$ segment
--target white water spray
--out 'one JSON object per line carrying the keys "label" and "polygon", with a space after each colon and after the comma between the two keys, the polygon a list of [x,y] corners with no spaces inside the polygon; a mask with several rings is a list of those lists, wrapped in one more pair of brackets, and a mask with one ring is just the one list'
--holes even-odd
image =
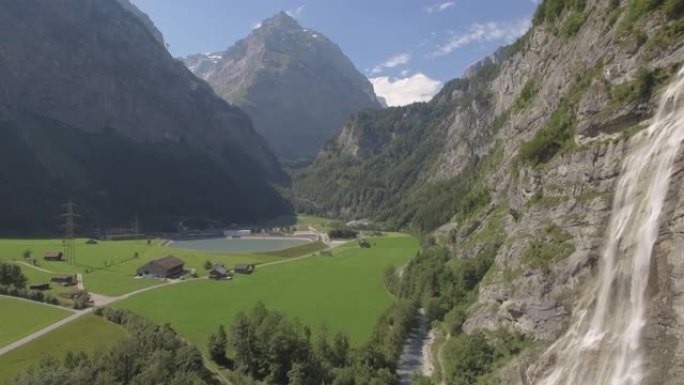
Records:
{"label": "white water spray", "polygon": [[684,67],[663,95],[656,115],[649,128],[632,139],[615,192],[611,217],[606,236],[606,244],[596,285],[578,304],[571,327],[545,354],[545,358],[552,362],[551,368],[537,385],[641,385],[646,374],[641,343],[647,305],[646,293],[653,249],[658,233],[660,215],[668,190],[673,164],[684,138]]}

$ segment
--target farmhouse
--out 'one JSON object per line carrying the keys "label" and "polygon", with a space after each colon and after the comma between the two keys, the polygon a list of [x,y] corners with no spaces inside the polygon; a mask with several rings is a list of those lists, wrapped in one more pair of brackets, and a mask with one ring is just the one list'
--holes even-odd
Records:
{"label": "farmhouse", "polygon": [[212,279],[219,280],[223,280],[232,278],[232,274],[225,268],[223,264],[214,264],[209,274],[209,278]]}
{"label": "farmhouse", "polygon": [[253,273],[255,269],[255,265],[253,264],[237,264],[234,269],[235,273],[244,274],[249,274]]}
{"label": "farmhouse", "polygon": [[63,253],[58,251],[49,251],[51,252],[46,252],[44,255],[44,260],[49,261],[62,261],[63,259]]}
{"label": "farmhouse", "polygon": [[57,283],[66,286],[75,285],[77,282],[77,278],[73,275],[60,275],[56,276],[52,276],[50,281],[54,283]]}
{"label": "farmhouse", "polygon": [[29,288],[31,290],[43,291],[51,289],[50,288],[50,284],[48,283],[40,283],[42,284],[38,284],[30,285]]}
{"label": "farmhouse", "polygon": [[142,276],[150,276],[160,278],[177,278],[184,274],[184,261],[174,256],[170,255],[165,257],[151,261],[137,270],[137,275]]}

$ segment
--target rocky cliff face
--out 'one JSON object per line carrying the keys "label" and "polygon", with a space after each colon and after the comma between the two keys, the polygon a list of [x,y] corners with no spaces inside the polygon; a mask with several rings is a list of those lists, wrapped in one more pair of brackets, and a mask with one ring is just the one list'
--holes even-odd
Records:
{"label": "rocky cliff face", "polygon": [[[85,210],[93,210],[93,215],[118,220],[137,211],[148,216],[148,224],[164,215],[175,219],[207,216],[232,222],[253,219],[287,211],[287,207],[268,182],[287,183],[288,179],[266,143],[254,130],[247,114],[216,96],[208,85],[196,78],[179,62],[172,58],[150,28],[126,6],[115,0],[3,1],[0,9],[0,117],[7,134],[24,144],[27,157],[36,157],[35,166],[44,177],[30,182],[18,175],[21,171],[7,166],[5,177],[20,184],[3,186],[8,195],[26,187],[26,205],[31,207],[31,198],[42,202],[35,207],[46,208],[70,195],[87,202]],[[270,209],[251,207],[230,199],[234,192],[244,198],[253,193]],[[74,143],[100,143],[100,153],[112,157],[97,165],[91,148],[81,148]],[[179,200],[177,207],[162,207],[172,196]],[[149,203],[137,205],[136,192],[147,197],[139,201]],[[35,223],[54,222],[49,214]],[[149,195],[159,193],[159,205]],[[162,191],[174,191],[164,198]]]}
{"label": "rocky cliff face", "polygon": [[266,20],[246,38],[224,52],[194,55],[183,60],[189,69],[200,78],[206,80],[220,96],[244,109],[254,121],[256,129],[267,139],[276,153],[284,159],[311,158],[317,154],[322,143],[329,139],[351,114],[366,108],[381,108],[370,83],[354,66],[337,45],[319,32],[303,28],[292,18],[283,12]]}
{"label": "rocky cliff face", "polygon": [[[380,112],[360,126],[357,118],[350,121],[327,146],[314,165],[297,177],[299,204],[308,209],[361,217],[369,214],[394,224],[430,229],[440,224],[426,222],[420,212],[445,219],[432,237],[433,241],[450,249],[454,258],[471,258],[492,243],[498,248],[494,265],[480,285],[478,301],[470,308],[463,329],[467,333],[504,328],[524,334],[544,347],[565,331],[579,295],[595,275],[599,265],[614,186],[632,134],[647,124],[662,86],[682,64],[684,53],[682,6],[634,1],[592,0],[584,2],[545,1],[539,8],[531,31],[506,50],[504,61],[482,64],[465,79],[449,84],[428,106],[411,106],[398,110]],[[648,350],[649,384],[676,384],[684,343],[680,331],[682,323],[681,286],[677,283],[682,271],[679,239],[681,159],[677,166],[661,230],[649,291],[651,309],[644,342]],[[507,383],[530,384],[540,379],[521,374],[538,359],[534,351],[513,363],[499,375]],[[420,158],[419,175],[401,178],[400,159],[423,145],[430,136],[434,155]],[[335,174],[328,180],[345,199],[337,206],[314,191],[319,179],[329,172],[328,165],[342,163],[349,171]],[[401,197],[391,203],[400,210],[384,207],[376,191],[390,188]],[[358,176],[355,166],[375,172],[376,179]],[[420,119],[421,124],[407,124],[412,119]],[[403,155],[389,151],[403,148]],[[456,188],[464,183],[470,188]]]}
{"label": "rocky cliff face", "polygon": [[165,43],[163,35],[156,27],[153,22],[148,15],[143,12],[128,0],[117,0],[121,6],[135,16],[152,35],[162,46],[165,46]]}

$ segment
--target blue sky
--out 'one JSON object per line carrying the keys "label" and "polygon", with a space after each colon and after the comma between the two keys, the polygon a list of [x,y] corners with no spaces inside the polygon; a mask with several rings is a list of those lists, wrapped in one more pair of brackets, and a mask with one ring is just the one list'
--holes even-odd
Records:
{"label": "blue sky", "polygon": [[537,5],[535,0],[257,0],[131,0],[142,10],[148,14],[163,33],[173,55],[178,56],[223,50],[248,34],[259,21],[280,11],[287,11],[305,27],[317,30],[336,42],[354,63],[373,83],[378,94],[387,98],[392,105],[402,105],[418,100],[428,100],[446,81],[460,76],[468,65],[503,45],[511,42],[528,28],[530,19]]}

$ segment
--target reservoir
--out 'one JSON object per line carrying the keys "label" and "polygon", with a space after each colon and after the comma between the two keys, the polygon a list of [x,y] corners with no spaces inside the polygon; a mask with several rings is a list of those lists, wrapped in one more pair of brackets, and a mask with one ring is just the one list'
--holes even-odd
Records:
{"label": "reservoir", "polygon": [[221,238],[173,241],[168,247],[195,250],[209,252],[242,253],[254,253],[280,250],[308,243],[309,241],[305,239],[278,237],[280,238]]}

